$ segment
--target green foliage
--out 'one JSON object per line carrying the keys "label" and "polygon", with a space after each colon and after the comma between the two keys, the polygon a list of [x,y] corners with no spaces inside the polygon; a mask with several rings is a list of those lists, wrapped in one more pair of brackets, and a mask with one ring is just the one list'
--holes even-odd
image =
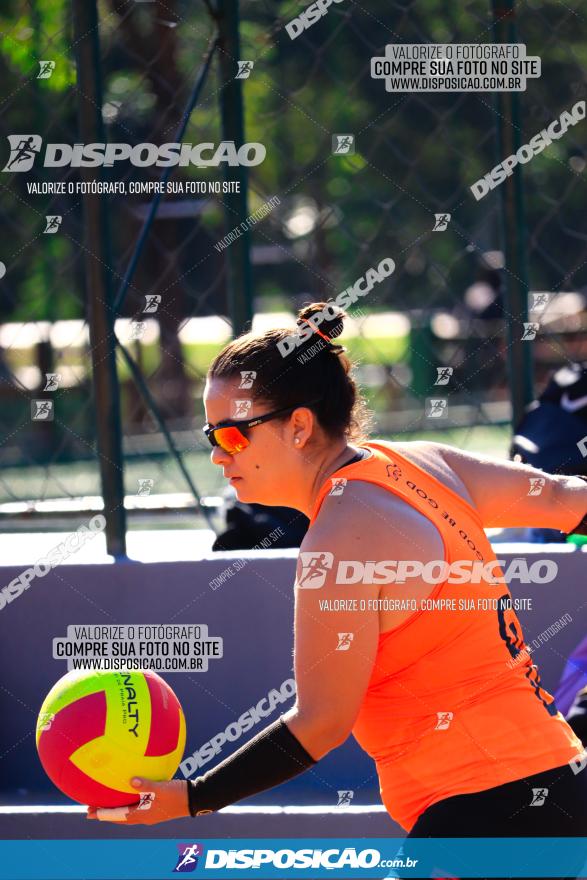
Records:
{"label": "green foliage", "polygon": [[[28,3],[11,2],[9,9],[0,14],[0,53],[4,62],[12,74],[30,83],[33,79],[41,93],[62,93],[75,83],[75,71],[73,62],[69,54],[69,44],[67,22],[69,4],[61,0],[32,0]],[[39,69],[39,61],[55,61],[55,68],[50,78],[36,80]]]}

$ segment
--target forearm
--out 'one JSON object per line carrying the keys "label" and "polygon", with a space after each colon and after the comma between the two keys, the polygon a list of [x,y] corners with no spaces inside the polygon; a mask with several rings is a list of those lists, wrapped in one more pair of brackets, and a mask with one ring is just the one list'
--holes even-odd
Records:
{"label": "forearm", "polygon": [[553,494],[554,513],[557,523],[555,527],[566,533],[570,533],[576,528],[587,513],[587,481],[581,477],[575,476],[559,476]]}
{"label": "forearm", "polygon": [[310,755],[285,724],[283,718],[279,718],[246,744],[207,773],[193,781],[188,781],[188,795],[191,815],[195,816],[218,810],[235,802],[286,782],[313,766],[317,761]]}

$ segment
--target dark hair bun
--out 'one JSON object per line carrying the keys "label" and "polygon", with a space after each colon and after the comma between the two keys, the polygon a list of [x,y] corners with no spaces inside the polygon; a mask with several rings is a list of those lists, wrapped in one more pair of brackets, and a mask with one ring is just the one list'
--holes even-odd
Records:
{"label": "dark hair bun", "polygon": [[[297,324],[300,328],[308,326],[306,319],[312,322],[319,332],[318,336],[322,335],[327,337],[331,341],[342,334],[344,327],[344,318],[348,317],[345,311],[332,302],[323,302],[313,303],[302,308],[298,313]],[[343,347],[338,345],[332,345],[334,349],[344,351]]]}

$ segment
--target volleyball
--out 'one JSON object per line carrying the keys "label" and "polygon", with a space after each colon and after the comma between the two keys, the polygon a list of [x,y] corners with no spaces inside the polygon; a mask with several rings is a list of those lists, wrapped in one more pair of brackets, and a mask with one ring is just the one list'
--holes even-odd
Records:
{"label": "volleyball", "polygon": [[130,786],[130,778],[137,776],[159,781],[170,780],[176,771],[184,751],[186,732],[185,718],[180,703],[170,686],[157,674],[148,670],[100,671],[76,671],[65,674],[53,687],[42,704],[36,727],[36,744],[42,766],[54,784],[66,795],[79,803],[103,807],[122,806],[138,802],[140,794]]}

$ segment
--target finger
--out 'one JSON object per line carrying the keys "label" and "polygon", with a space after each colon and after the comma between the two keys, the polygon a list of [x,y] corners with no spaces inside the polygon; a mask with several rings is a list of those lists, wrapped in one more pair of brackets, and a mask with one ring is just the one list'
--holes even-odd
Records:
{"label": "finger", "polygon": [[133,788],[137,789],[148,790],[155,790],[157,786],[163,784],[152,780],[140,777],[134,777],[130,779],[130,784]]}

